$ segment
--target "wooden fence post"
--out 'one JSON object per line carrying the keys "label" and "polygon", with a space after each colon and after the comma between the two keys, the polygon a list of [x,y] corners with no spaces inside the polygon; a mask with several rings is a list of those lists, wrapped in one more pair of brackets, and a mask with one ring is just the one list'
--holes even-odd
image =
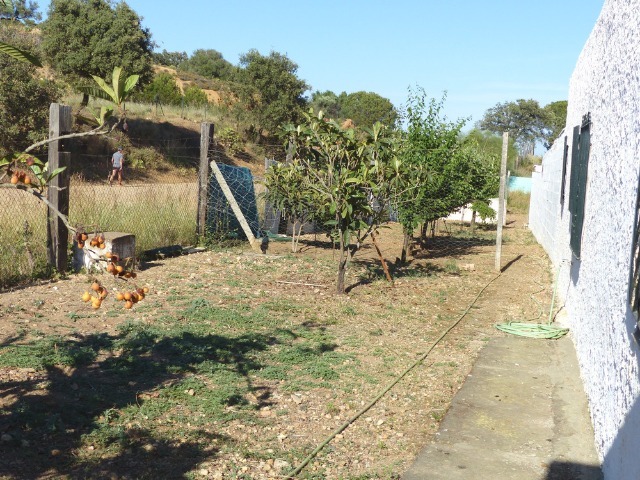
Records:
{"label": "wooden fence post", "polygon": [[[48,167],[50,172],[61,167],[67,167],[67,169],[53,179],[47,189],[47,200],[61,213],[68,216],[69,212],[69,175],[68,168],[70,164],[71,153],[61,151],[65,149],[60,140],[48,143]],[[47,252],[49,265],[54,267],[58,272],[66,272],[68,265],[68,254],[67,249],[69,230],[53,209],[47,208]],[[53,103],[50,107],[49,138],[55,138],[71,131],[72,127],[72,114],[70,106]]]}
{"label": "wooden fence post", "polygon": [[197,235],[202,239],[206,233],[206,219],[208,199],[209,169],[209,163],[208,159],[209,147],[214,134],[214,124],[203,122],[201,124],[200,157],[198,183],[198,198],[197,221]]}

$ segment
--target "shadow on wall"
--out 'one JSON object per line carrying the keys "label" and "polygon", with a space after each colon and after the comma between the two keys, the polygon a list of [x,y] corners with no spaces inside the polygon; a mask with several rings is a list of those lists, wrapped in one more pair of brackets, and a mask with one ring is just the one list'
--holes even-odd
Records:
{"label": "shadow on wall", "polygon": [[[615,437],[609,449],[604,454],[602,470],[606,474],[606,478],[617,479],[640,479],[640,457],[638,453],[640,449],[640,396],[636,396],[626,415],[623,423],[618,429]],[[638,354],[639,348],[633,336],[636,329],[636,319],[628,304],[625,319],[627,334],[627,339],[634,354],[632,372],[640,376],[640,358]],[[616,385],[625,385],[624,378],[617,381]]]}

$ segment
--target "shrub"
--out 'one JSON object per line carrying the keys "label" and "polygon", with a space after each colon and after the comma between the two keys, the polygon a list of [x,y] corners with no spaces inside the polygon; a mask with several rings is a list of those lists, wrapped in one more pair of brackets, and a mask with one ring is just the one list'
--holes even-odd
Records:
{"label": "shrub", "polygon": [[218,141],[230,154],[234,155],[241,151],[244,146],[240,136],[233,128],[229,127],[224,127],[217,137]]}
{"label": "shrub", "polygon": [[136,169],[143,169],[148,166],[156,164],[163,159],[160,154],[153,148],[149,147],[145,147],[141,148],[137,148],[131,149],[130,153],[126,156],[130,167]]}
{"label": "shrub", "polygon": [[202,89],[195,85],[188,85],[184,91],[184,99],[186,104],[188,105],[201,107],[208,103],[208,97]]}
{"label": "shrub", "polygon": [[182,101],[182,96],[173,76],[167,73],[160,73],[154,77],[153,81],[144,88],[143,92],[136,97],[137,100],[141,100],[148,103],[154,103],[159,102],[160,104],[179,105]]}

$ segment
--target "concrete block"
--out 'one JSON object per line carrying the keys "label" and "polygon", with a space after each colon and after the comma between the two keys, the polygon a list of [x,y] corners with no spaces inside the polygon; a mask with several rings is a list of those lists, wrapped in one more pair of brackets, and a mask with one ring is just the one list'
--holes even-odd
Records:
{"label": "concrete block", "polygon": [[75,271],[79,271],[83,268],[87,271],[95,271],[100,272],[104,271],[106,267],[106,263],[99,260],[108,252],[118,255],[122,264],[125,259],[128,259],[128,265],[135,265],[135,235],[121,232],[103,232],[105,239],[105,248],[91,247],[87,241],[84,248],[80,249],[74,240],[72,265]]}

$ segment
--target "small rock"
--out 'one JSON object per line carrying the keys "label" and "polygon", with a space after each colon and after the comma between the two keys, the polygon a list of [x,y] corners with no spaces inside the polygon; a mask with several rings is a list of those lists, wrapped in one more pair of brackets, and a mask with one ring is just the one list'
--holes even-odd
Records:
{"label": "small rock", "polygon": [[287,469],[291,466],[290,465],[287,461],[280,459],[275,459],[274,463],[273,465],[274,469],[282,471],[283,469]]}
{"label": "small rock", "polygon": [[50,451],[50,455],[52,456],[56,456],[60,455],[61,451],[58,449],[53,449]]}
{"label": "small rock", "polygon": [[377,421],[376,424],[378,426],[382,425],[385,422],[383,421],[385,420],[381,419]]}
{"label": "small rock", "polygon": [[7,433],[0,435],[0,441],[4,443],[10,442],[14,439],[13,438],[10,434],[5,434]]}
{"label": "small rock", "polygon": [[208,471],[208,470],[203,468],[199,470],[199,474],[202,476],[207,476],[209,472]]}
{"label": "small rock", "polygon": [[143,450],[147,452],[151,452],[154,451],[155,447],[151,444],[145,444],[142,448]]}

